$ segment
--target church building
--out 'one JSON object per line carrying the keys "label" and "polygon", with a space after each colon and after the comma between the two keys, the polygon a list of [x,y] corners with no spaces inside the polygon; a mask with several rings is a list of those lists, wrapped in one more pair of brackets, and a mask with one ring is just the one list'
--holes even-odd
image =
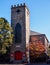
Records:
{"label": "church building", "polygon": [[[21,3],[20,5],[18,4],[17,6],[15,5],[11,7],[11,25],[13,29],[14,33],[14,42],[11,49],[11,60],[13,60],[15,62],[23,62],[27,60],[29,61],[29,48],[27,52],[26,52],[26,47],[28,44],[29,46],[30,33],[30,22],[29,18],[30,20],[29,16],[30,18],[30,14],[29,10],[25,4],[24,2],[23,6]],[[27,53],[27,57],[26,54],[26,53]],[[15,55],[12,55],[13,54]],[[12,58],[12,56],[13,56],[13,57]]]}
{"label": "church building", "polygon": [[[11,25],[13,29],[14,33],[14,40],[13,44],[11,48],[11,61],[13,61],[15,63],[19,63],[28,61],[29,62],[30,61],[29,54],[29,49],[28,47],[28,51],[26,51],[27,44],[29,47],[29,42],[31,42],[32,37],[36,38],[34,37],[38,36],[38,39],[40,36],[41,40],[41,42],[42,40],[44,45],[45,43],[44,42],[45,38],[47,40],[47,44],[48,44],[48,40],[45,35],[43,35],[39,33],[32,31],[30,31],[30,13],[28,8],[25,4],[24,2],[24,4],[20,4],[19,6],[19,4],[16,6],[17,5],[11,6]],[[37,39],[33,40],[35,41]],[[42,37],[41,38],[41,36],[42,36]],[[43,38],[44,38],[44,39],[43,40]]]}

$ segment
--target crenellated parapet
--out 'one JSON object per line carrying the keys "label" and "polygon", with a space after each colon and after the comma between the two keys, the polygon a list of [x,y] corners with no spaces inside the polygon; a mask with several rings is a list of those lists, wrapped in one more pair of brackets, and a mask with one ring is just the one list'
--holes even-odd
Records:
{"label": "crenellated parapet", "polygon": [[[22,7],[26,7],[27,9],[29,11],[28,7],[26,6],[26,4],[24,3],[22,4],[22,3],[21,4],[17,4],[17,5],[11,5],[11,9],[22,8]],[[30,12],[29,12],[30,13]]]}
{"label": "crenellated parapet", "polygon": [[23,6],[21,7],[26,6],[25,3],[21,4],[23,3],[15,5],[13,5],[10,7],[12,8],[20,7]]}

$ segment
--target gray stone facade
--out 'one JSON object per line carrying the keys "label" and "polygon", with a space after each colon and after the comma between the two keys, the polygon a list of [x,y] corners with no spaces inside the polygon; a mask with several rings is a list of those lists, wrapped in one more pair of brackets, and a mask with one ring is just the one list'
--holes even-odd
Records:
{"label": "gray stone facade", "polygon": [[[27,54],[27,59],[29,62],[29,52],[27,50],[27,53],[26,51],[26,46],[29,45],[29,41],[30,33],[30,24],[29,20],[30,22],[29,18],[30,20],[29,16],[30,14],[28,9],[26,5],[25,4],[21,5],[23,4],[19,5],[17,5],[16,7],[16,5],[11,7],[11,25],[13,29],[14,33],[15,36],[15,28],[17,23],[19,23],[21,27],[22,32],[21,30],[22,36],[21,35],[22,40],[21,43],[15,42],[14,40],[13,46],[11,48],[11,53],[15,53],[13,52],[18,51],[25,52],[26,52],[26,54]],[[11,60],[13,60],[17,61],[19,60],[15,60],[13,56],[13,59],[11,56]],[[26,57],[23,57],[24,60]],[[15,38],[14,39],[15,41]],[[21,61],[22,61],[22,60],[21,59]]]}

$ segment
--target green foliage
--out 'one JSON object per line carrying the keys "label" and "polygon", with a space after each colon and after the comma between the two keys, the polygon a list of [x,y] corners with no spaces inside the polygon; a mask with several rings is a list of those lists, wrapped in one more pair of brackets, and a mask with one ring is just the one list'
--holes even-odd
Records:
{"label": "green foliage", "polygon": [[0,53],[5,54],[7,52],[7,48],[11,46],[9,45],[12,45],[13,35],[13,31],[10,25],[6,19],[4,18],[0,18]]}

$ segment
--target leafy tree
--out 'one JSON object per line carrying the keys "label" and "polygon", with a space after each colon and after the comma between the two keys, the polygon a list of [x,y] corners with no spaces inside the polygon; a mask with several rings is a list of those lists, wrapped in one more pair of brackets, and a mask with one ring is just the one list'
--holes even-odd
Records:
{"label": "leafy tree", "polygon": [[30,56],[36,57],[36,58],[40,56],[40,54],[45,53],[45,48],[43,44],[41,43],[35,43],[37,44],[33,43],[30,43],[30,48],[29,46],[30,50]]}
{"label": "leafy tree", "polygon": [[[39,42],[41,43],[34,43],[30,42],[29,48],[30,54],[30,62],[40,62],[38,61],[42,62],[41,61],[45,61],[44,56],[45,50],[45,45],[44,47],[43,43]],[[27,48],[28,48],[28,47],[27,46]],[[45,57],[46,57],[46,56],[45,55]],[[42,59],[42,57],[43,57],[43,58]],[[44,60],[43,60],[43,59],[44,59]]]}
{"label": "leafy tree", "polygon": [[50,58],[50,45],[49,43],[47,51],[47,54]]}
{"label": "leafy tree", "polygon": [[12,45],[13,39],[13,31],[10,25],[6,19],[4,18],[0,18],[0,54],[6,54],[7,50],[8,52],[7,48],[8,48]]}

